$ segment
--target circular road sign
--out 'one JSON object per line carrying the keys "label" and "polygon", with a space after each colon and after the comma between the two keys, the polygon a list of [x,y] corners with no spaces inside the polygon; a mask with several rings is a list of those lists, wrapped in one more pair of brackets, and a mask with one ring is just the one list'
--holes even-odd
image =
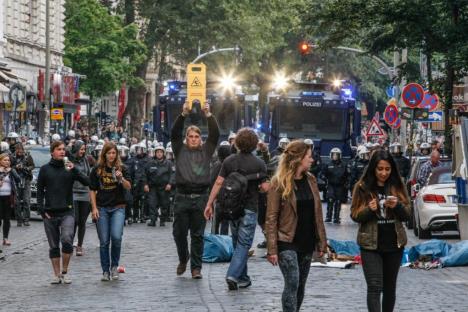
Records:
{"label": "circular road sign", "polygon": [[412,108],[416,108],[423,101],[424,97],[424,90],[421,85],[420,85],[416,83],[410,83],[403,88],[402,95],[402,99],[405,104],[409,107]]}
{"label": "circular road sign", "polygon": [[397,106],[393,105],[389,105],[385,108],[384,115],[384,120],[388,123],[386,124],[392,125],[399,119],[399,115]]}
{"label": "circular road sign", "polygon": [[439,103],[439,98],[437,94],[430,94],[427,90],[424,95],[424,98],[422,102],[418,107],[421,108],[428,109],[430,113],[431,112],[437,110]]}
{"label": "circular road sign", "polygon": [[390,126],[394,129],[397,129],[401,127],[401,120],[402,119],[398,118],[395,123]]}

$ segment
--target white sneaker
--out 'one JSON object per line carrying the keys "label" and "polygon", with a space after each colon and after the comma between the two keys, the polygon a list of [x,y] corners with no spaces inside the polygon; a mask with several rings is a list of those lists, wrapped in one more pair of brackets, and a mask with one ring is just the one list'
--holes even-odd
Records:
{"label": "white sneaker", "polygon": [[101,278],[101,281],[106,282],[106,281],[110,281],[110,276],[109,272],[104,272]]}
{"label": "white sneaker", "polygon": [[61,284],[62,282],[62,280],[60,276],[54,276],[51,281],[50,284]]}
{"label": "white sneaker", "polygon": [[119,275],[118,268],[116,267],[112,267],[111,270],[111,276],[112,280],[119,280]]}
{"label": "white sneaker", "polygon": [[72,282],[71,278],[70,278],[69,274],[63,274],[61,277],[63,283],[66,284],[71,284]]}

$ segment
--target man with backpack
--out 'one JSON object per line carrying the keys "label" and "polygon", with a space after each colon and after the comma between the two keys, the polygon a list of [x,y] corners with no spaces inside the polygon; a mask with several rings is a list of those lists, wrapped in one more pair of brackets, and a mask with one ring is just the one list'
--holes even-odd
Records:
{"label": "man with backpack", "polygon": [[267,178],[266,164],[251,153],[257,148],[258,139],[256,134],[252,129],[244,128],[239,130],[236,136],[235,144],[239,152],[228,157],[223,163],[218,177],[213,187],[205,209],[205,218],[210,219],[213,214],[213,203],[216,198],[220,207],[220,212],[224,218],[230,219],[233,242],[235,250],[227,272],[226,279],[229,290],[236,290],[239,288],[246,288],[251,285],[251,281],[247,271],[248,252],[252,245],[254,237],[257,221],[257,214],[259,191],[268,191],[269,185]]}
{"label": "man with backpack", "polygon": [[[193,125],[187,128],[185,134],[186,143],[184,143],[183,129],[186,118],[190,114],[189,103],[184,103],[182,114],[177,117],[171,132],[171,142],[175,157],[176,171],[176,194],[174,200],[174,213],[173,234],[179,258],[179,264],[177,268],[177,275],[182,275],[186,270],[187,263],[190,258],[192,279],[202,279],[201,275],[203,248],[203,238],[206,222],[203,215],[203,209],[206,204],[210,182],[210,164],[213,154],[216,149],[220,133],[217,121],[210,111],[209,105],[205,104],[203,111],[206,117],[208,126],[208,138],[202,145],[201,130]],[[187,236],[189,229],[191,238],[190,255],[188,248]]]}

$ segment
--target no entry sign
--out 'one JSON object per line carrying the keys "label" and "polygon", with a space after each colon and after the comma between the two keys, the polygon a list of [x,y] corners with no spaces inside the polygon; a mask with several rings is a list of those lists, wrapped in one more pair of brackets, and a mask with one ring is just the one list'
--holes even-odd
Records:
{"label": "no entry sign", "polygon": [[410,83],[403,88],[402,95],[402,99],[405,104],[409,107],[412,108],[416,108],[423,101],[424,97],[424,90],[421,85],[420,85],[416,83]]}

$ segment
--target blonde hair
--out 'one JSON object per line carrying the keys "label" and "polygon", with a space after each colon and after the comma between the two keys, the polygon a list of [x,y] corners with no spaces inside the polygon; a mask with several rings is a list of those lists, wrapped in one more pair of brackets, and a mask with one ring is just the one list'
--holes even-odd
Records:
{"label": "blonde hair", "polygon": [[0,155],[0,161],[1,161],[6,158],[9,158],[11,161],[10,156],[8,153],[3,153],[1,154]]}
{"label": "blonde hair", "polygon": [[295,140],[288,144],[281,156],[280,159],[277,171],[276,172],[272,179],[272,187],[274,187],[276,191],[280,191],[283,199],[290,197],[294,190],[294,177],[298,168],[300,165],[308,150],[310,150],[310,146],[306,144],[301,140]]}

